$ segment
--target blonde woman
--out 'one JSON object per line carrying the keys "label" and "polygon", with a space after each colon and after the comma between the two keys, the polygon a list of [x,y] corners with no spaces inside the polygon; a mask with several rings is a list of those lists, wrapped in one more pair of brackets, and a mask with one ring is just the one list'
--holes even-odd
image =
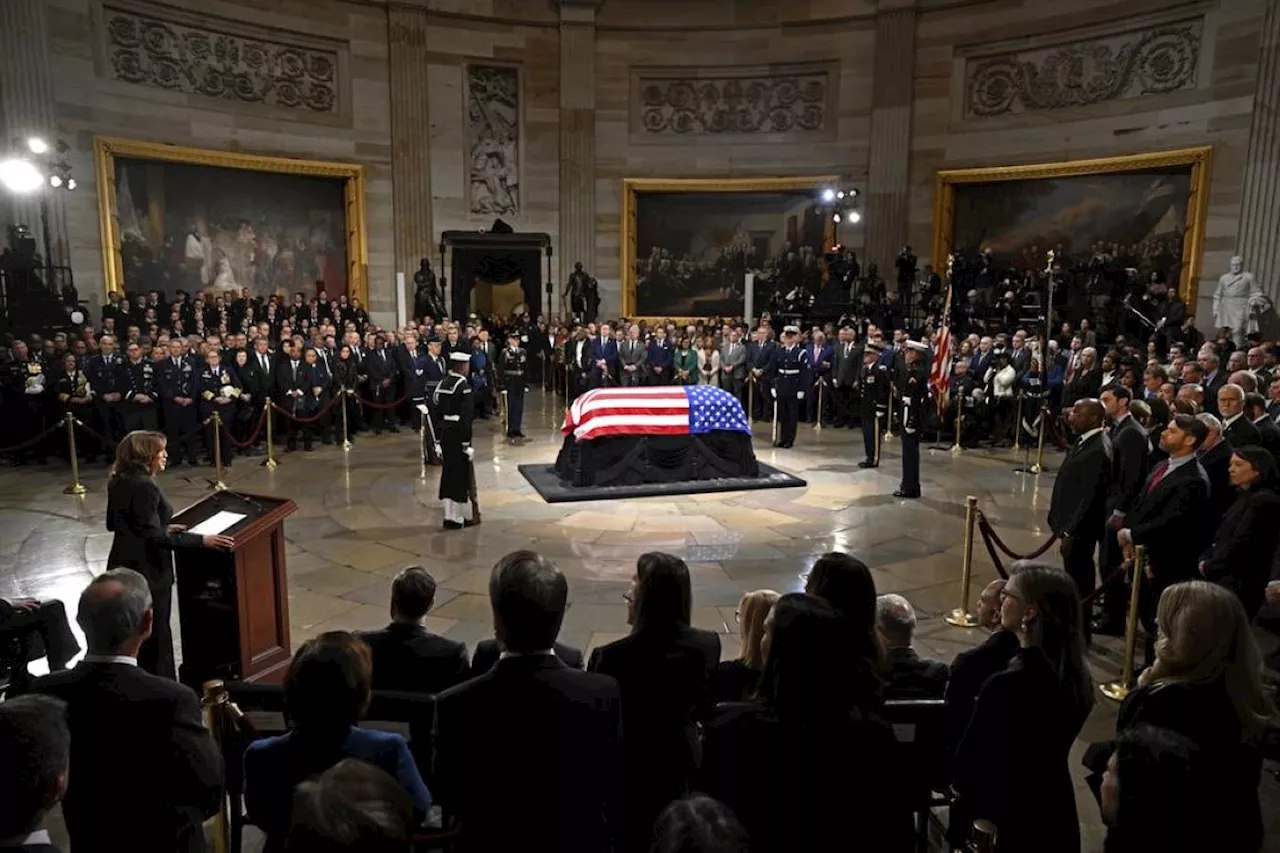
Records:
{"label": "blonde woman", "polygon": [[716,385],[721,365],[720,354],[711,335],[705,335],[702,340],[700,347],[697,351],[698,377],[697,385]]}
{"label": "blonde woman", "polygon": [[741,654],[738,659],[721,662],[718,666],[713,686],[716,702],[733,702],[746,700],[754,694],[760,675],[764,668],[765,658],[764,640],[766,619],[772,607],[779,600],[779,593],[772,590],[764,589],[747,592],[742,596],[736,614],[741,644]]}

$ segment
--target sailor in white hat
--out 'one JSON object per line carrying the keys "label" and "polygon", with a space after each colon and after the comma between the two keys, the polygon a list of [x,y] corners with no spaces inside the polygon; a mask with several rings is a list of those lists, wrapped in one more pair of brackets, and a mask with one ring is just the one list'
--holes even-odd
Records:
{"label": "sailor in white hat", "polygon": [[[469,378],[470,356],[464,351],[454,351],[449,356],[449,372],[436,389],[433,398],[440,427],[437,453],[443,460],[438,496],[443,501],[445,529],[459,529],[479,523],[478,510],[475,506],[472,435],[472,423],[474,404]],[[464,517],[462,507],[469,502],[473,503],[472,518]]]}

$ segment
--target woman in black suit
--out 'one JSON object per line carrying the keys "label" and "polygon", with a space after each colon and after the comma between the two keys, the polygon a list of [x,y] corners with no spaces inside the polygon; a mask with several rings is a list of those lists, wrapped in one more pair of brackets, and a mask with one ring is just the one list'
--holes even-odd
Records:
{"label": "woman in black suit", "polygon": [[228,548],[234,543],[230,537],[218,535],[201,536],[183,532],[180,525],[171,525],[173,510],[155,480],[155,475],[167,466],[166,438],[162,433],[138,430],[128,433],[118,445],[108,484],[106,528],[115,534],[107,563],[110,568],[131,568],[143,574],[151,588],[154,618],[153,632],[140,649],[138,663],[144,670],[169,678],[176,677],[170,619],[174,574],[172,548]]}
{"label": "woman in black suit", "polygon": [[973,820],[986,818],[996,824],[1002,853],[1080,853],[1081,843],[1073,786],[1067,756],[1095,700],[1085,662],[1080,599],[1074,581],[1062,570],[1024,562],[1016,567],[1001,594],[1001,617],[1004,630],[1016,632],[1021,648],[1005,670],[989,677],[979,692],[973,713],[956,752],[954,782],[958,798],[952,810],[952,846],[965,842]]}
{"label": "woman in black suit", "polygon": [[1235,448],[1229,459],[1228,477],[1238,496],[1220,521],[1212,544],[1204,553],[1199,564],[1200,573],[1207,580],[1228,588],[1240,598],[1247,615],[1252,616],[1259,610],[1269,578],[1272,557],[1280,540],[1280,497],[1277,493],[1279,474],[1276,461],[1268,451],[1257,445]]}
{"label": "woman in black suit", "polygon": [[878,708],[882,703],[882,681],[880,675],[884,667],[885,653],[876,626],[876,587],[869,569],[862,561],[841,552],[830,552],[818,557],[807,579],[805,592],[828,601],[843,620],[846,638],[842,646],[842,655],[847,661],[854,684],[857,701],[864,708]]}
{"label": "woman in black suit", "polygon": [[592,652],[587,670],[615,677],[621,689],[623,714],[626,823],[623,834],[631,848],[647,850],[655,818],[669,802],[684,796],[700,758],[697,724],[710,715],[711,682],[720,657],[719,635],[691,627],[691,588],[687,565],[679,558],[658,551],[640,555],[631,588],[626,596],[631,634]]}

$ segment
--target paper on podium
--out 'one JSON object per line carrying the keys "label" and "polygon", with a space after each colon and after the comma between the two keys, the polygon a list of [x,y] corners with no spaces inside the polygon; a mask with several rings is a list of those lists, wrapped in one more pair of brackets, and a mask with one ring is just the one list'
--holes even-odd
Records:
{"label": "paper on podium", "polygon": [[246,518],[245,514],[223,511],[219,511],[204,521],[190,528],[187,532],[198,535],[217,535],[230,528],[240,521]]}

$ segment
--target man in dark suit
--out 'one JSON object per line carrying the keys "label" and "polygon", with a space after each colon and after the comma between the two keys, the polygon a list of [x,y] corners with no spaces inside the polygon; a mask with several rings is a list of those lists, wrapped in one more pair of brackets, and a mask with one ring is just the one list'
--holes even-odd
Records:
{"label": "man in dark suit", "polygon": [[1235,491],[1230,482],[1229,470],[1232,447],[1222,436],[1222,425],[1217,417],[1207,412],[1202,412],[1195,416],[1204,424],[1207,434],[1197,453],[1198,459],[1208,478],[1210,487],[1210,507],[1207,533],[1211,536],[1222,518],[1235,500]]}
{"label": "man in dark suit", "polygon": [[470,850],[553,850],[571,853],[606,850],[616,841],[621,729],[619,684],[611,677],[573,670],[551,652],[565,613],[568,589],[566,578],[555,565],[529,550],[509,553],[494,567],[489,586],[495,629],[505,654],[491,670],[437,696],[436,734],[437,750],[433,789],[443,807],[459,817]]}
{"label": "man in dark suit", "polygon": [[598,335],[590,340],[590,354],[591,366],[590,377],[591,389],[618,384],[618,370],[619,352],[617,343],[608,324],[601,324]]}
{"label": "man in dark suit", "polygon": [[[1068,414],[1068,421],[1079,436],[1065,456],[1053,488],[1048,516],[1048,526],[1057,537],[1065,571],[1073,578],[1082,597],[1092,592],[1096,585],[1094,553],[1104,530],[1109,483],[1112,471],[1112,447],[1103,427],[1104,407],[1097,399],[1083,399],[1076,402]],[[1085,632],[1088,639],[1090,630],[1086,616]]]}
{"label": "man in dark suit", "polygon": [[1261,445],[1275,457],[1280,460],[1280,427],[1271,418],[1268,414],[1266,400],[1261,394],[1255,392],[1246,395],[1245,414],[1258,430]]}
{"label": "man in dark suit", "polygon": [[1160,445],[1170,457],[1155,466],[1145,482],[1135,505],[1125,518],[1125,526],[1117,534],[1127,559],[1136,545],[1145,545],[1147,553],[1146,575],[1150,582],[1143,582],[1140,606],[1148,636],[1147,665],[1154,661],[1155,607],[1161,593],[1170,585],[1197,577],[1198,558],[1214,529],[1216,519],[1211,518],[1210,481],[1196,455],[1208,435],[1208,429],[1203,421],[1194,416],[1180,414],[1174,416],[1160,436]]}
{"label": "man in dark suit", "polygon": [[464,681],[469,675],[466,645],[431,633],[421,624],[433,604],[436,591],[436,582],[424,567],[414,566],[404,569],[392,582],[390,609],[392,622],[383,629],[358,633],[372,650],[373,689],[437,693]]}
{"label": "man in dark suit", "polygon": [[136,654],[154,626],[150,591],[145,577],[129,569],[113,569],[94,579],[81,595],[77,619],[85,634],[89,652],[76,668],[34,681],[33,690],[66,701],[72,738],[70,783],[64,802],[64,813],[73,848],[83,850],[124,842],[130,850],[204,851],[203,820],[217,811],[223,795],[223,763],[217,746],[203,724],[196,696],[188,687],[139,669]]}
{"label": "man in dark suit", "polygon": [[885,676],[884,699],[943,699],[946,689],[950,668],[944,663],[920,657],[912,647],[917,618],[913,607],[907,599],[898,594],[884,594],[876,599],[877,627],[885,642],[888,671]]}
{"label": "man in dark suit", "polygon": [[845,325],[839,330],[837,342],[833,349],[833,359],[832,380],[834,388],[834,403],[835,415],[833,427],[854,427],[854,398],[859,384],[861,361],[861,347],[854,341],[854,331],[851,325]]}
{"label": "man in dark suit", "polygon": [[[308,394],[306,373],[299,349],[292,341],[281,341],[282,356],[276,364],[273,382],[276,402],[285,412],[299,417],[304,413],[301,408],[304,397]],[[296,450],[299,424],[290,418],[285,418],[287,435],[286,448],[287,453]]]}
{"label": "man in dark suit", "polygon": [[1204,409],[1217,416],[1218,391],[1227,383],[1227,377],[1220,367],[1220,359],[1215,353],[1207,352],[1198,357],[1198,362],[1203,374],[1203,379],[1198,383],[1204,388]]}
{"label": "man in dark suit", "polygon": [[1217,394],[1217,408],[1223,427],[1222,437],[1232,448],[1263,444],[1259,430],[1244,412],[1246,394],[1241,386],[1229,383],[1220,387]]}
{"label": "man in dark suit", "polygon": [[968,725],[981,687],[990,676],[1005,669],[1019,649],[1019,640],[1014,632],[1003,629],[1001,623],[1001,596],[1007,581],[998,579],[989,583],[979,596],[976,611],[979,627],[992,632],[983,643],[959,653],[953,661],[945,693],[947,720],[947,742],[952,753]]}
{"label": "man in dark suit", "polygon": [[[1101,398],[1110,426],[1109,436],[1112,450],[1112,464],[1106,502],[1106,531],[1103,536],[1101,558],[1104,578],[1109,576],[1122,562],[1121,550],[1115,534],[1123,525],[1125,516],[1136,501],[1149,470],[1150,450],[1146,431],[1129,412],[1131,393],[1128,388],[1117,383],[1102,392]],[[1128,598],[1122,586],[1112,586],[1105,591],[1104,610],[1106,615],[1098,627],[1110,631],[1117,627],[1122,632],[1125,606]],[[1087,623],[1090,617],[1087,611],[1085,615]]]}
{"label": "man in dark suit", "polygon": [[[502,649],[496,637],[478,641],[471,662],[471,672],[476,675],[489,671],[501,659]],[[553,654],[571,669],[584,670],[585,661],[582,650],[558,641],[552,646]]]}
{"label": "man in dark suit", "polygon": [[769,338],[768,330],[762,326],[755,332],[754,339],[748,344],[747,351],[748,384],[755,387],[747,391],[754,411],[746,412],[747,416],[755,420],[768,420],[772,410],[772,404],[768,402],[776,371],[777,344]]}
{"label": "man in dark suit", "polygon": [[[368,377],[368,387],[372,402],[384,407],[393,401],[394,383],[398,373],[397,365],[392,353],[388,351],[385,340],[379,337],[375,341],[375,349],[365,351],[364,372]],[[386,408],[370,408],[368,418],[375,435],[381,435],[383,428],[392,433],[398,433],[399,429],[394,420],[388,421]]]}
{"label": "man in dark suit", "polygon": [[0,769],[0,828],[0,845],[3,849],[33,853],[58,853],[47,831],[39,828],[45,816],[66,793],[71,736],[66,719],[66,704],[51,696],[31,695],[9,699],[0,705],[0,753],[5,757]]}

